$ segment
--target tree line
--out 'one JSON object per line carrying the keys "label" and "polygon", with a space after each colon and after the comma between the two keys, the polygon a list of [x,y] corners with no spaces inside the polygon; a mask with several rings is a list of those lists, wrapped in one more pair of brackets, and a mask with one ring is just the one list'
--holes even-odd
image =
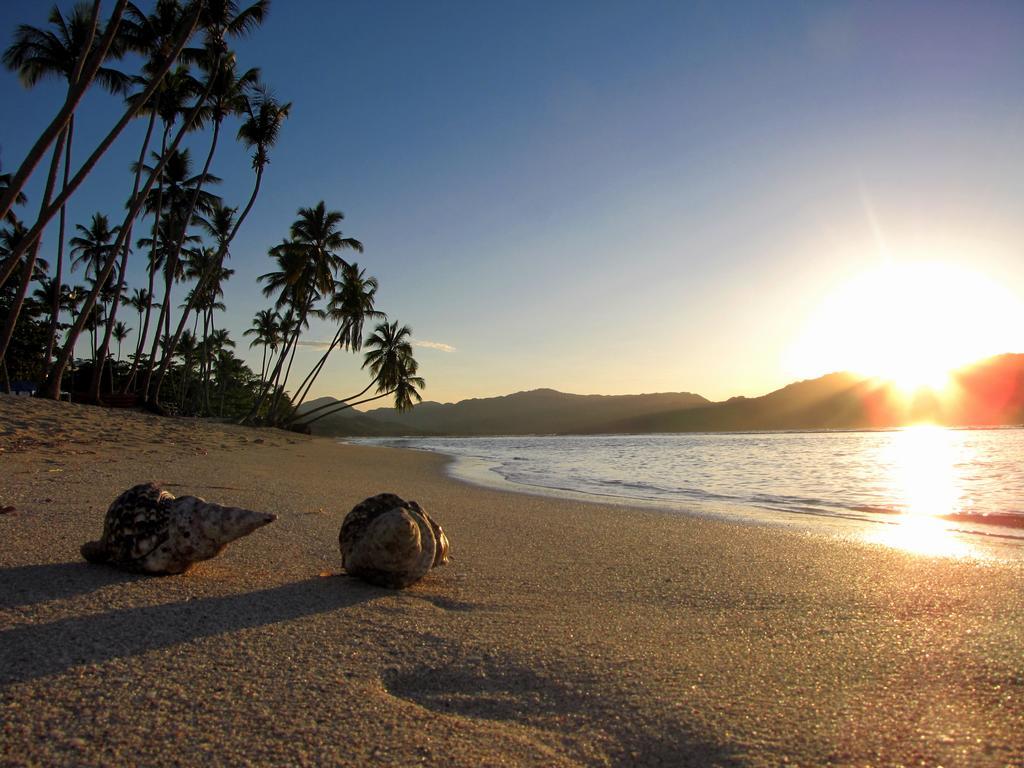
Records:
{"label": "tree line", "polygon": [[[424,385],[414,358],[409,327],[387,319],[374,305],[378,282],[341,252],[363,253],[362,242],[341,232],[342,213],[320,203],[300,210],[285,239],[267,251],[274,267],[258,278],[272,306],[258,312],[244,334],[263,356],[258,374],[235,355],[236,341],[218,325],[232,244],[255,204],[271,154],[292,109],[264,84],[259,68],[241,68],[231,41],[253,33],[266,19],[270,0],[257,0],[243,7],[234,0],[156,0],[148,9],[120,0],[104,18],[100,0],[77,3],[67,12],[54,5],[46,27],[19,25],[1,60],[29,88],[54,77],[66,85],[64,101],[16,170],[0,176],[0,372],[6,392],[17,378],[38,382],[37,395],[56,399],[69,390],[79,399],[99,403],[126,397],[160,413],[176,412],[303,428],[335,411],[389,396],[399,410],[414,406]],[[67,202],[132,120],[145,121],[145,134],[127,180],[124,216],[97,212],[68,232]],[[364,349],[363,366],[372,378],[362,392],[299,415],[299,409],[334,350],[358,352]],[[252,189],[240,211],[214,192],[221,179],[211,172],[226,127],[236,124],[236,141],[251,155]],[[89,88],[100,88],[124,98],[124,110],[76,168],[75,114]],[[335,330],[320,359],[301,380],[292,370],[301,337],[313,318],[329,320]],[[131,257],[146,259],[147,286],[130,288],[125,278]],[[40,166],[47,170],[39,201],[26,199],[25,185]],[[57,219],[56,250],[42,253],[42,233]],[[184,140],[195,146],[204,133],[208,141],[200,170]],[[132,73],[118,68],[127,58],[140,62]],[[87,343],[89,356],[76,358],[79,343]],[[135,328],[128,327],[125,310],[134,311]],[[122,349],[135,330],[134,349]],[[83,283],[64,282],[79,271]],[[377,322],[364,340],[364,323]]]}

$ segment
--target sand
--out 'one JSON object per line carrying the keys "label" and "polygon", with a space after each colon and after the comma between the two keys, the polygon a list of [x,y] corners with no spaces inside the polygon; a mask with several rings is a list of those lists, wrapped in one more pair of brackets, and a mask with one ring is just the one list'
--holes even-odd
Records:
{"label": "sand", "polygon": [[[0,509],[0,571],[0,763],[12,765],[44,764],[535,765],[1020,765],[1024,761],[1024,572],[1019,564],[933,558],[778,529],[487,490],[449,480],[439,455],[337,444],[330,440],[0,395]],[[182,577],[141,577],[82,562],[77,548],[100,533],[105,507],[123,488],[146,480],[162,480],[169,490],[279,514],[279,519]],[[345,512],[363,497],[386,490],[417,500],[442,523],[453,542],[453,562],[402,593],[371,587],[341,574],[336,535]]]}

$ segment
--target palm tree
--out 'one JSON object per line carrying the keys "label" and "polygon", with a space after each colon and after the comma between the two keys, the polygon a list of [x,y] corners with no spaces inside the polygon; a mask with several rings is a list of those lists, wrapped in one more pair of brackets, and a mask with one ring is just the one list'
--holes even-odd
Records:
{"label": "palm tree", "polygon": [[[66,343],[52,366],[42,391],[43,396],[54,398],[58,395],[63,373],[73,354],[73,349]],[[180,34],[175,39],[174,47],[160,75],[161,79],[190,37],[204,5],[198,2],[192,4],[189,15],[180,27]],[[145,200],[167,162],[167,154],[163,155],[157,165],[149,175],[144,186],[130,202],[125,222],[133,221],[143,206]],[[110,143],[105,140],[72,181],[64,194],[70,194],[102,153]],[[154,79],[126,114],[125,122],[133,116],[150,97],[160,83]],[[194,107],[167,149],[168,153],[175,151],[198,112],[198,107]],[[121,249],[128,238],[128,227],[122,225],[114,251]],[[92,291],[85,300],[86,312],[90,311],[99,294]],[[99,283],[103,284],[116,265],[112,259],[107,266],[107,274]],[[73,334],[78,332],[83,321],[80,316],[72,328]],[[116,132],[107,136],[111,141]],[[118,131],[124,125],[119,124]]]}
{"label": "palm tree", "polygon": [[[213,231],[218,241],[218,258],[221,265],[227,256],[228,248],[251,210],[259,192],[264,170],[269,161],[268,149],[277,141],[283,121],[288,117],[291,105],[278,103],[267,88],[256,83],[255,77],[249,77],[249,73],[239,78],[230,78],[227,73],[222,75],[222,96],[219,109],[214,112],[215,119],[221,112],[225,116],[229,108],[233,110],[244,108],[248,118],[239,129],[238,138],[253,151],[252,165],[256,173],[254,188],[242,213],[231,227],[216,226]],[[166,373],[168,360],[164,361],[160,369],[155,390],[152,396],[152,403],[158,407],[160,386]],[[180,335],[185,322],[180,322],[176,337]],[[253,98],[246,97],[247,89],[253,92]],[[215,132],[221,123],[215,121]],[[214,141],[208,162],[216,145]],[[236,209],[229,209],[232,216]],[[252,6],[250,12],[257,6]]]}
{"label": "palm tree", "polygon": [[[129,106],[120,119],[101,141],[62,191],[41,214],[26,236],[27,242],[25,248],[33,244],[59,209],[77,189],[127,125],[148,101],[192,34],[205,2],[191,3],[191,10],[180,26],[171,55],[165,57],[164,63],[143,92],[136,98],[129,100]],[[66,365],[67,350],[62,350],[59,361],[51,372],[50,380]],[[119,0],[115,11],[118,21],[126,4],[126,0]],[[133,220],[137,214],[138,209],[133,202],[130,206],[127,221]],[[90,55],[89,61],[101,53],[105,58],[110,45]],[[87,297],[86,303],[95,302],[95,297]],[[6,210],[0,200],[0,215]],[[104,35],[105,41],[108,33],[112,35],[113,31],[108,28]],[[84,71],[75,89],[86,76]],[[174,145],[181,140],[179,136]]]}
{"label": "palm tree", "polygon": [[[11,208],[0,221],[13,225],[19,220],[13,210],[13,205],[22,205],[27,202],[27,198],[23,193],[19,192],[15,197],[14,201]],[[11,184],[11,174],[7,173],[0,173],[0,195],[3,195],[9,188]]]}
{"label": "palm tree", "polygon": [[208,338],[204,340],[206,347],[204,365],[205,363],[203,390],[204,406],[207,413],[212,413],[209,401],[209,378],[215,364],[223,354],[236,346],[226,329],[212,330]]}
{"label": "palm tree", "polygon": [[[311,410],[302,415],[302,421],[299,427],[305,427],[325,417],[360,404],[377,400],[394,394],[394,407],[400,411],[406,411],[422,400],[418,390],[425,388],[425,381],[418,374],[418,364],[414,357],[410,340],[412,331],[408,325],[399,327],[397,322],[377,324],[374,333],[364,342],[369,349],[364,355],[363,368],[369,368],[378,394],[361,400],[353,400],[357,395]],[[313,418],[308,418],[313,413],[319,413]]]}
{"label": "palm tree", "polygon": [[[117,227],[111,228],[107,217],[100,213],[94,214],[89,226],[75,225],[79,234],[70,240],[72,259],[72,270],[82,267],[85,273],[86,279],[91,285],[96,286],[100,276],[104,271],[108,261],[112,261],[115,256],[111,242],[117,233]],[[108,278],[106,283],[98,288],[103,305],[109,300],[113,286]],[[91,349],[95,358],[96,347],[95,331],[97,326],[94,324],[89,328],[93,333]],[[98,313],[90,316],[90,324],[98,318]]]}
{"label": "palm tree", "polygon": [[[190,58],[198,61],[208,74],[203,100],[208,105],[202,117],[211,119],[214,125],[213,136],[205,164],[186,216],[187,222],[195,209],[202,181],[207,179],[211,162],[216,150],[220,127],[225,116],[243,111],[244,90],[257,84],[258,71],[250,70],[239,76],[235,71],[233,54],[228,50],[226,38],[246,35],[263,22],[269,5],[269,0],[259,0],[241,10],[235,0],[205,0],[200,20],[205,32],[204,49],[189,51]],[[166,353],[158,373],[156,383],[151,393],[152,359],[149,364],[142,388],[148,404],[159,411],[159,392],[170,363],[170,355]],[[183,321],[171,341],[169,353],[172,353],[184,326]],[[181,238],[186,233],[182,227]],[[181,249],[180,241],[176,250]]]}
{"label": "palm tree", "polygon": [[[193,363],[197,355],[198,349],[197,339],[191,332],[187,331],[183,334],[178,347],[177,356],[182,358],[181,386],[179,402],[179,408],[184,408],[184,405],[187,393],[189,381],[191,375]],[[169,338],[165,342],[165,353],[169,346]]]}
{"label": "palm tree", "polygon": [[[143,165],[149,134],[158,115],[163,123],[159,153],[154,153],[157,158],[165,158],[170,166],[181,161],[180,154],[168,152],[169,132],[180,116],[189,113],[186,103],[201,92],[198,82],[189,73],[187,67],[181,66],[165,74],[150,103],[143,109],[151,115],[141,156],[135,168],[137,179],[141,170],[152,173],[153,169]],[[163,173],[157,175],[156,189],[147,195],[145,209],[153,218],[150,238],[140,238],[137,244],[139,248],[149,247],[148,290],[149,299],[145,309],[145,317],[139,337],[142,345],[138,350],[127,377],[126,387],[134,382],[142,357],[141,353],[148,335],[155,292],[156,275],[166,258],[166,252],[174,238],[169,233],[173,228],[163,217]],[[148,51],[149,58],[143,68],[144,75],[135,80],[145,87],[150,81],[145,75],[165,54],[181,14],[180,4],[175,0],[158,0],[154,14],[147,17],[133,5],[129,5],[128,14],[135,21],[129,47],[144,53]],[[142,98],[139,93],[130,98]],[[197,118],[200,111],[192,110]],[[185,131],[189,130],[187,119]]]}
{"label": "palm tree", "polygon": [[189,184],[189,189],[180,211],[180,228],[176,235],[176,242],[171,251],[171,258],[176,259],[182,247],[189,226],[196,212],[209,213],[208,206],[201,199],[202,195],[210,196],[201,189],[206,182],[218,183],[219,179],[210,175],[209,170],[217,147],[220,129],[224,119],[231,114],[239,114],[243,111],[244,91],[256,83],[258,78],[258,70],[249,70],[241,75],[235,73],[233,61],[218,55],[206,64],[215,68],[207,74],[208,79],[206,88],[207,102],[198,115],[196,125],[201,128],[207,121],[213,122],[213,132],[210,147],[201,173],[197,176],[194,184]]}
{"label": "palm tree", "polygon": [[[65,76],[69,84],[64,103],[54,118],[36,141],[0,198],[0,218],[4,217],[50,145],[60,137],[66,138],[66,130],[83,95],[99,74],[107,57],[118,53],[117,34],[127,0],[118,0],[98,42],[96,38],[99,25],[100,0],[94,0],[91,7],[74,8],[70,26],[55,5],[51,11],[49,19],[57,28],[57,32],[48,32],[26,25],[20,26],[15,35],[15,42],[5,52],[3,59],[5,66],[18,70],[28,85],[42,77],[59,72]],[[68,51],[74,55],[73,65],[62,73],[58,64],[66,61]],[[37,232],[28,246],[39,236]],[[61,156],[58,148],[54,157]],[[1,285],[6,278],[0,278]]]}
{"label": "palm tree", "polygon": [[[162,271],[165,281],[169,275],[172,280],[179,279],[184,275],[180,266],[172,273],[169,267],[170,263],[167,256],[172,238],[167,230],[174,225],[168,218],[164,218],[153,238],[140,238],[136,243],[138,248],[148,250],[149,258],[147,298],[140,340],[143,345],[139,350],[128,377],[133,381],[139,367],[145,340],[148,339],[152,313],[153,309],[161,310],[164,305],[160,302],[154,302],[154,292],[156,274]],[[190,246],[201,241],[200,236],[188,235],[185,242]]]}
{"label": "palm tree", "polygon": [[[203,183],[220,183],[220,178],[209,174],[192,175],[190,152],[186,149],[169,153],[164,169],[163,188],[155,195],[151,194],[147,201],[147,208],[154,211],[161,205],[166,211],[162,224],[164,236],[160,238],[165,248],[162,259],[164,268],[164,292],[161,310],[158,317],[157,328],[170,337],[170,309],[172,305],[170,296],[174,280],[181,274],[179,260],[182,247],[188,240],[187,230],[189,226],[200,223],[200,219],[196,214],[209,214],[215,204],[221,202],[216,195],[201,189]],[[145,396],[156,364],[156,339],[155,337],[139,391]]]}
{"label": "palm tree", "polygon": [[408,362],[414,357],[411,342],[412,329],[406,325],[399,327],[397,321],[377,325],[373,334],[366,341],[366,345],[371,348],[364,355],[363,369],[369,367],[370,373],[379,385],[378,389],[392,390],[397,387],[403,374],[408,369]]}
{"label": "palm tree", "polygon": [[[45,31],[26,25],[19,27],[14,42],[5,52],[3,60],[7,67],[18,71],[22,83],[27,87],[32,87],[43,79],[56,76],[66,81],[69,92],[73,87],[85,52],[89,49],[94,33],[94,16],[88,3],[78,2],[66,20],[58,6],[53,6],[48,19],[55,31]],[[62,192],[69,183],[74,127],[74,114],[72,114],[66,127],[57,140],[42,201],[41,214],[50,202],[59,165],[62,146],[64,151]],[[120,93],[127,89],[129,78],[118,70],[101,66],[96,73],[95,80],[111,93]],[[55,281],[59,285],[63,277],[66,205],[61,205],[59,216]],[[51,323],[44,364],[48,365],[56,339],[58,306],[54,303],[51,307]],[[109,54],[116,58],[124,52],[120,41],[116,37]],[[39,240],[32,247],[33,252],[38,251]],[[59,299],[56,292],[52,298],[56,303]]]}
{"label": "palm tree", "polygon": [[[217,199],[209,209],[207,218],[201,219],[197,222],[215,239],[216,247],[203,249],[201,257],[196,263],[202,264],[202,268],[193,270],[188,276],[197,278],[197,285],[189,295],[171,343],[173,348],[185,328],[189,315],[199,301],[207,300],[211,293],[216,296],[220,291],[220,282],[234,272],[223,269],[223,262],[227,256],[230,240],[236,230],[234,217],[236,209],[225,206]],[[168,370],[171,358],[165,355],[158,371],[156,384],[152,388],[152,403],[158,403],[160,390]]]}
{"label": "palm tree", "polygon": [[282,381],[280,377],[286,358],[294,359],[298,339],[303,329],[307,327],[315,305],[322,296],[333,292],[336,271],[348,263],[336,252],[342,250],[363,251],[362,243],[354,238],[345,237],[339,227],[345,216],[339,211],[327,211],[325,203],[321,200],[315,207],[298,209],[298,217],[291,227],[291,238],[272,248],[269,254],[278,261],[279,270],[259,276],[258,280],[266,283],[264,294],[269,296],[278,293],[277,308],[287,307],[287,316],[295,321],[291,338],[285,337],[282,351],[269,381],[257,399],[247,419],[254,418],[271,389],[278,388],[269,411],[275,414],[290,373],[290,361]]}
{"label": "palm tree", "polygon": [[229,383],[240,383],[244,380],[246,372],[250,378],[251,373],[237,357],[228,349],[221,349],[216,355],[216,376],[219,393],[218,417],[223,417]]}
{"label": "palm tree", "polygon": [[17,259],[14,255],[27,232],[27,229],[21,221],[16,220],[1,230],[0,231],[0,264],[7,265],[12,261]]}
{"label": "palm tree", "polygon": [[[116,259],[112,241],[119,231],[119,227],[110,227],[107,217],[99,212],[93,215],[89,226],[75,225],[79,234],[70,240],[72,258],[72,270],[83,266],[87,280],[95,287],[108,264]],[[97,288],[105,303],[112,295],[114,285],[109,274],[105,282]],[[94,335],[92,346],[94,357],[97,349],[95,335],[96,325],[91,328]],[[96,367],[101,368],[103,363],[96,359]],[[91,315],[90,322],[96,319],[99,315]]]}
{"label": "palm tree", "polygon": [[[174,38],[174,34],[182,16],[182,10],[177,0],[158,0],[153,14],[146,16],[132,3],[127,10],[129,20],[125,35],[126,46],[147,57],[141,74],[132,80],[142,86],[142,92],[129,97],[128,101],[142,100],[152,81],[152,73],[163,68]],[[180,68],[173,78],[168,72],[151,96],[140,105],[139,112],[150,116],[134,170],[133,186],[130,201],[138,195],[146,156],[158,116],[163,117],[164,125],[160,148],[165,151],[169,129],[183,109],[186,98],[199,92],[198,83]],[[99,351],[91,388],[93,399],[99,399],[99,375],[108,352],[120,302],[116,297],[108,314],[104,338]],[[121,252],[118,298],[123,289],[127,268],[134,217],[124,221],[128,231]],[[159,209],[154,215],[154,230],[159,228],[160,214]],[[201,109],[192,116],[197,127],[202,113]],[[137,359],[128,378],[133,378]],[[157,188],[162,187],[162,173]],[[154,276],[151,270],[150,283]]]}
{"label": "palm tree", "polygon": [[[297,328],[291,343],[291,356],[293,361],[300,329],[308,326],[308,319],[317,300],[333,291],[336,272],[348,263],[335,251],[347,249],[355,250],[361,253],[363,249],[362,243],[353,238],[345,237],[338,227],[345,216],[339,211],[327,211],[324,202],[320,201],[315,207],[300,209],[291,229],[291,240],[277,247],[287,256],[301,264],[290,296],[296,303]],[[291,361],[281,384],[282,390],[287,384],[291,367]],[[277,402],[272,405],[271,411],[276,412]]]}
{"label": "palm tree", "polygon": [[323,368],[329,355],[337,347],[347,350],[358,351],[362,348],[363,325],[367,318],[386,318],[385,313],[374,310],[374,298],[379,285],[375,278],[367,276],[355,262],[342,267],[342,280],[336,284],[336,291],[332,297],[327,312],[327,316],[338,322],[338,328],[332,341],[320,359],[298,389],[294,406],[296,412],[307,396],[313,384]]}
{"label": "palm tree", "polygon": [[98,279],[109,259],[113,258],[112,241],[119,231],[119,227],[110,227],[108,217],[101,213],[94,213],[89,226],[77,225],[75,230],[79,233],[68,242],[72,247],[72,269],[82,266],[87,276],[93,279]]}
{"label": "palm tree", "polygon": [[269,149],[276,144],[284,121],[290,115],[291,103],[280,104],[273,96],[270,90],[264,86],[256,87],[252,96],[246,100],[245,107],[247,118],[239,128],[236,138],[253,151],[252,166],[256,174],[253,190],[247,204],[239,218],[236,229],[247,216],[253,205],[260,189],[263,173],[269,162]]}
{"label": "palm tree", "polygon": [[118,321],[114,327],[113,337],[117,342],[117,352],[116,361],[119,365],[121,361],[121,349],[122,343],[128,336],[131,330],[123,321]]}
{"label": "palm tree", "polygon": [[252,326],[242,334],[246,336],[255,336],[250,344],[250,348],[258,345],[263,347],[260,378],[262,382],[266,374],[267,349],[274,351],[280,341],[280,317],[277,312],[271,309],[265,309],[257,312],[252,322]]}
{"label": "palm tree", "polygon": [[[87,3],[77,3],[67,20],[56,5],[50,10],[49,21],[55,28],[54,32],[22,24],[16,32],[14,42],[3,54],[3,63],[10,69],[18,72],[22,84],[29,89],[48,77],[60,77],[66,81],[69,93],[74,86],[84,59],[94,40],[97,16]],[[66,187],[70,168],[71,139],[73,134],[74,118],[72,113],[66,127],[60,133],[53,153],[40,207],[40,217],[47,208],[53,195],[63,149],[65,154],[64,183]],[[19,289],[7,319],[12,334],[24,301],[40,244],[37,236],[34,241],[25,243],[29,256],[24,262]],[[123,89],[128,78],[111,68],[100,67],[95,77],[112,93]],[[57,283],[62,279],[64,239],[66,212],[63,205],[60,210],[60,224],[58,236]],[[45,363],[49,361],[56,328],[51,322],[51,342],[47,347]],[[0,285],[4,284],[13,272],[0,267]],[[4,358],[9,338],[0,337],[0,359]],[[57,308],[51,306],[51,315],[56,318]],[[116,44],[110,54],[115,54]]]}
{"label": "palm tree", "polygon": [[[139,326],[141,327],[143,320],[143,316],[151,300],[151,294],[146,288],[141,289],[135,289],[127,302],[138,314]],[[140,332],[137,342],[135,356],[137,357],[141,352],[144,339]]]}

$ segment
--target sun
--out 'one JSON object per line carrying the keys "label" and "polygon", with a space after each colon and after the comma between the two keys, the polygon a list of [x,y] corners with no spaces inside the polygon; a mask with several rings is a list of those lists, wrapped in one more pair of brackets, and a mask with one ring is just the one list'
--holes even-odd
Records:
{"label": "sun", "polygon": [[1004,287],[980,273],[954,263],[935,261],[890,261],[856,275],[827,295],[809,316],[803,332],[791,349],[791,363],[795,373],[810,377],[841,369],[891,382],[908,392],[924,387],[939,390],[947,386],[951,371],[988,356],[1017,349],[1024,313],[1020,300]]}

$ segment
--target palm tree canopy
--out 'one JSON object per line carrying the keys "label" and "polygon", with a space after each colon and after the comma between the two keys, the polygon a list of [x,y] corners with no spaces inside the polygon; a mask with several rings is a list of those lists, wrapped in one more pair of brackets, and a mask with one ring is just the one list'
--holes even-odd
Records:
{"label": "palm tree canopy", "polygon": [[127,326],[125,322],[121,321],[117,321],[114,326],[112,333],[115,340],[122,342],[126,339],[132,329]]}
{"label": "palm tree canopy", "polygon": [[[83,56],[92,28],[92,3],[78,1],[67,18],[56,4],[51,8],[48,20],[53,29],[42,29],[29,25],[20,25],[15,32],[14,41],[5,51],[2,57],[3,64],[12,71],[16,71],[24,87],[32,87],[42,80],[51,77],[60,77],[70,84]],[[126,91],[131,81],[128,76],[112,68],[102,67],[97,71],[95,79],[110,92],[121,93]],[[109,50],[108,58],[118,59],[125,53],[120,27],[119,36]],[[102,29],[97,28],[92,45],[97,46],[102,35]]]}
{"label": "palm tree canopy", "polygon": [[213,69],[207,72],[207,79],[203,89],[210,88],[206,106],[198,113],[195,123],[196,128],[202,128],[211,122],[219,124],[231,115],[241,115],[246,113],[248,94],[259,87],[260,72],[258,68],[251,68],[240,74],[237,70],[236,63],[233,57],[207,56],[200,60],[200,67]]}
{"label": "palm tree canopy", "polygon": [[[11,174],[0,173],[0,197],[5,193],[11,182]],[[7,213],[4,218],[5,221],[13,225],[17,221],[17,217],[13,209],[13,204],[12,207]],[[14,205],[23,205],[27,202],[27,198],[23,192],[18,192],[14,201]]]}
{"label": "palm tree canopy", "polygon": [[410,366],[403,370],[393,390],[394,398],[394,406],[397,411],[402,412],[409,410],[417,403],[422,402],[422,398],[418,390],[425,388],[425,382],[423,378],[415,375],[419,367],[413,359]]}
{"label": "palm tree canopy", "polygon": [[238,0],[206,0],[200,19],[200,23],[206,31],[208,42],[223,43],[226,37],[245,37],[263,23],[270,6],[270,0],[258,0],[245,8],[240,10]]}
{"label": "palm tree canopy", "polygon": [[[141,55],[146,58],[142,68],[146,76],[140,80],[147,81],[149,76],[162,70],[174,48],[174,43],[188,19],[188,11],[179,0],[157,0],[152,12],[148,15],[132,2],[127,3],[122,26],[121,36],[125,48]],[[168,82],[160,84],[161,91],[168,87]]]}
{"label": "palm tree canopy", "polygon": [[253,149],[252,162],[253,168],[259,171],[269,163],[269,148],[276,144],[284,120],[290,115],[291,103],[280,104],[273,96],[269,89],[261,85],[246,101],[245,110],[247,118],[238,129],[237,137],[247,149]]}
{"label": "palm tree canopy", "polygon": [[289,241],[285,241],[269,250],[269,255],[277,261],[278,270],[260,275],[256,280],[267,283],[262,290],[263,294],[268,297],[279,294],[275,306],[279,309],[289,304],[298,305],[304,289],[301,282],[306,266],[304,254],[298,249],[290,247]]}
{"label": "palm tree canopy", "polygon": [[143,312],[149,304],[152,298],[151,292],[145,288],[140,289],[134,289],[130,299],[128,301],[129,305],[139,312]]}
{"label": "palm tree canopy", "polygon": [[337,289],[331,300],[328,310],[328,315],[341,323],[341,334],[339,340],[341,348],[358,352],[362,346],[363,326],[366,318],[385,318],[386,314],[374,309],[375,294],[379,286],[376,278],[366,276],[365,272],[354,262],[342,268],[342,280],[337,285]]}
{"label": "palm tree canopy", "polygon": [[266,309],[258,311],[253,319],[251,327],[242,333],[246,336],[254,336],[253,340],[250,344],[250,348],[259,345],[275,348],[280,339],[280,327],[279,323],[280,317],[274,310]]}
{"label": "palm tree canopy", "polygon": [[[141,249],[149,249],[150,266],[154,268],[164,267],[169,263],[168,258],[175,245],[175,236],[172,229],[174,222],[165,218],[160,223],[157,234],[155,248],[153,238],[139,238],[136,242],[137,247]],[[189,234],[183,240],[183,246],[190,246],[201,242],[201,236]],[[177,280],[184,276],[183,267],[179,262],[175,276]]]}
{"label": "palm tree canopy", "polygon": [[234,227],[237,208],[227,206],[218,200],[213,205],[206,218],[199,225],[214,239],[218,249],[224,249],[227,256],[226,250]]}
{"label": "palm tree canopy", "polygon": [[98,275],[107,264],[107,259],[113,257],[113,242],[120,229],[119,225],[111,228],[107,216],[101,213],[97,213],[93,215],[90,226],[76,225],[76,230],[80,234],[70,239],[69,243],[72,247],[71,251],[73,256],[72,269],[84,265],[87,274]]}
{"label": "palm tree canopy", "polygon": [[[156,211],[158,199],[164,216],[177,217],[179,228],[182,218],[197,184],[219,184],[222,179],[212,174],[206,174],[205,178],[200,174],[192,175],[192,162],[190,150],[186,149],[171,152],[163,169],[163,190],[154,187],[147,196],[145,211],[151,215]],[[202,188],[197,199],[192,223],[199,223],[195,214],[207,215],[222,199],[218,196]],[[143,170],[151,175],[160,159],[158,153],[154,152],[153,157],[154,166],[143,165]]]}
{"label": "palm tree canopy", "polygon": [[308,312],[316,299],[333,291],[336,271],[347,264],[335,251],[346,249],[352,249],[362,253],[362,243],[355,239],[345,237],[338,226],[345,216],[339,211],[327,211],[324,201],[320,201],[315,207],[299,209],[297,218],[290,228],[291,238],[271,250],[271,255],[276,257],[281,268],[276,281],[272,281],[264,292],[268,295],[274,291],[273,286],[288,290],[287,298],[283,293],[278,303],[290,301],[303,306],[302,313]]}
{"label": "palm tree canopy", "polygon": [[[0,231],[0,268],[6,265],[11,256],[21,245],[29,230],[20,221],[16,220]],[[45,277],[50,268],[46,259],[36,258],[33,268],[32,279],[38,281]],[[23,264],[29,258],[29,253],[23,253],[19,258],[19,263]]]}
{"label": "palm tree canopy", "polygon": [[406,376],[414,374],[418,367],[413,357],[411,340],[412,329],[406,325],[401,326],[396,321],[389,323],[385,322],[377,325],[373,334],[366,340],[365,345],[369,349],[364,355],[363,368],[369,368],[370,372],[377,384],[379,392],[395,390]]}

